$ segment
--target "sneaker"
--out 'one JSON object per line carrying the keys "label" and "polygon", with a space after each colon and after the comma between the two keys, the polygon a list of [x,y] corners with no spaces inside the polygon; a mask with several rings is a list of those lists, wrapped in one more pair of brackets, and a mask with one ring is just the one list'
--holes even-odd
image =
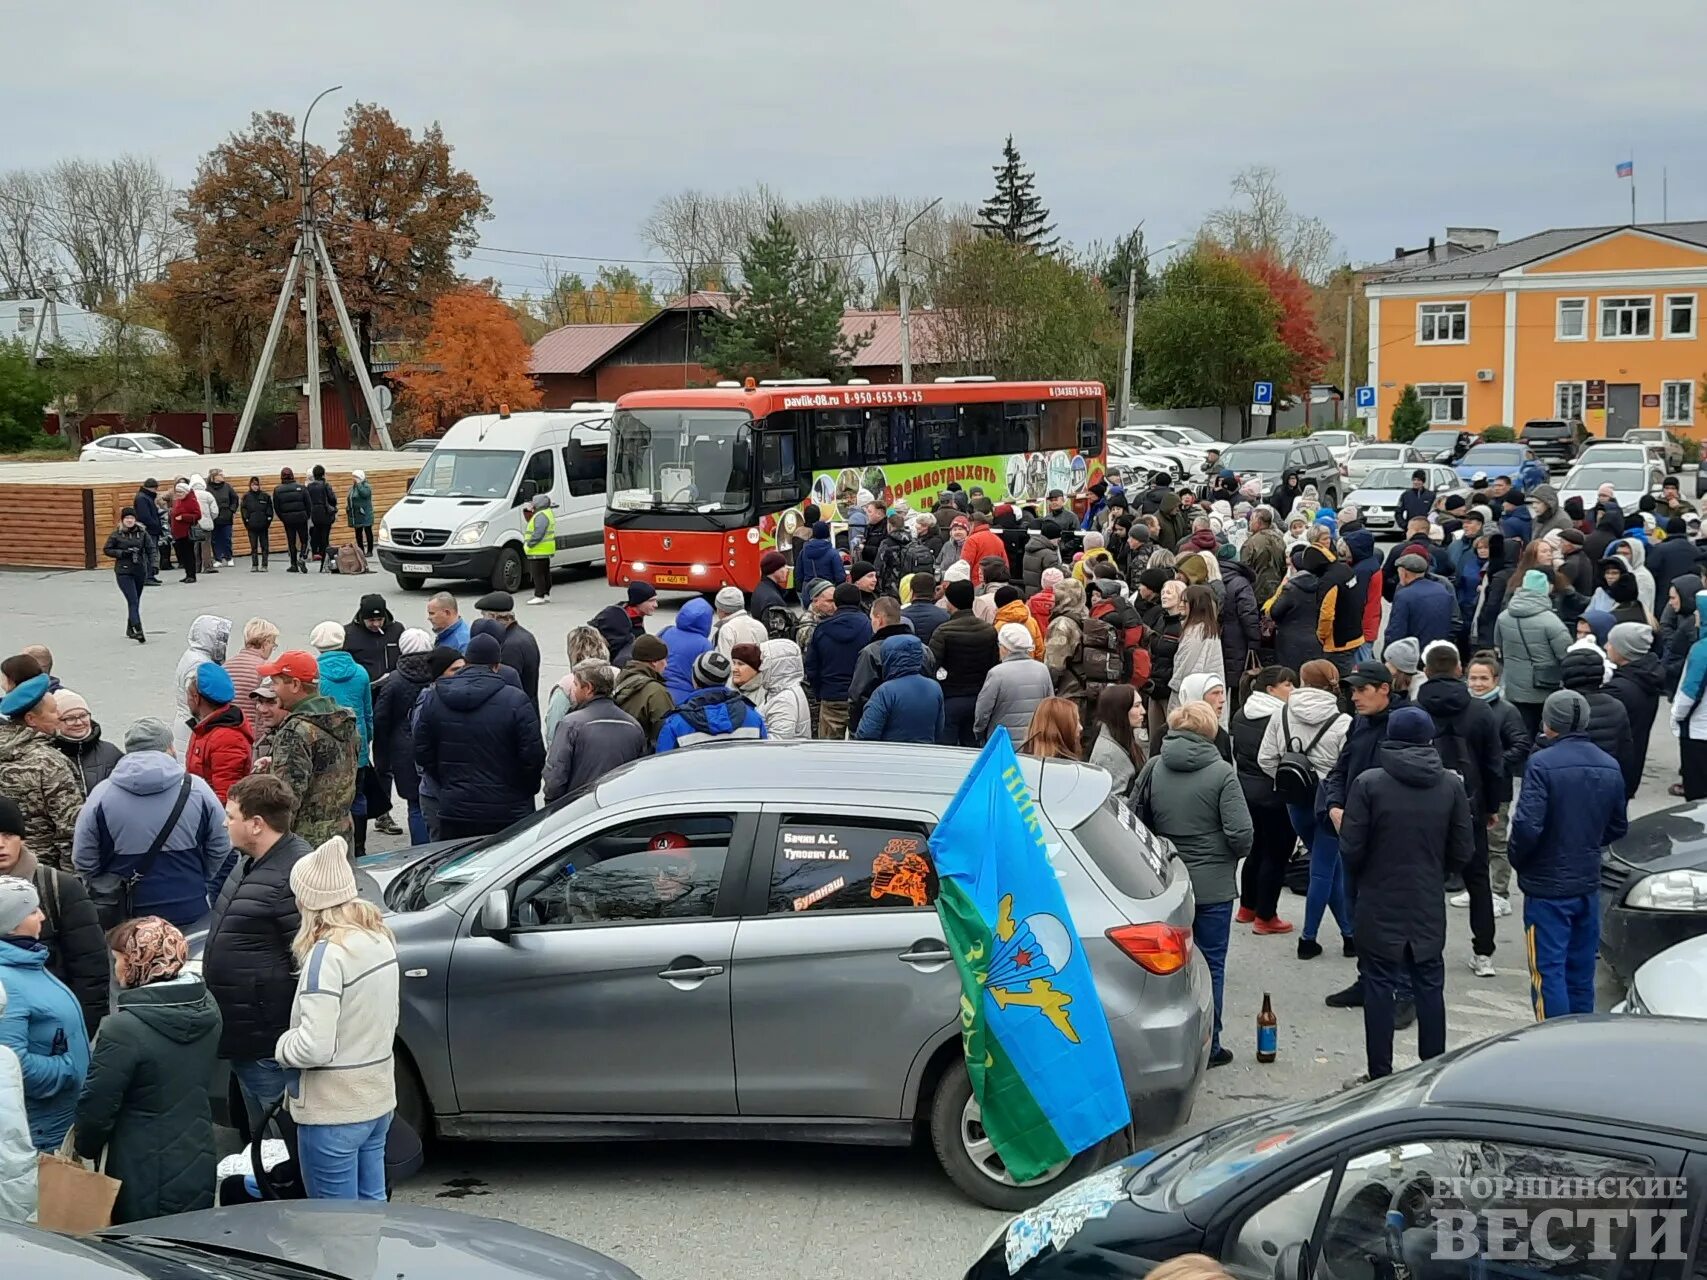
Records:
{"label": "sneaker", "polygon": [[1361,979],[1344,989],[1325,997],[1324,1004],[1331,1008],[1361,1008],[1364,1003],[1364,995]]}
{"label": "sneaker", "polygon": [[1395,1030],[1404,1030],[1413,1026],[1416,1020],[1416,1014],[1414,1000],[1401,997],[1395,1000],[1395,1013],[1394,1022]]}
{"label": "sneaker", "polygon": [[1323,948],[1316,940],[1302,937],[1297,942],[1297,955],[1300,960],[1311,960],[1323,955]]}
{"label": "sneaker", "polygon": [[1256,918],[1254,911],[1250,908],[1245,906],[1240,906],[1237,910],[1234,917],[1234,922],[1240,924],[1248,924],[1253,922]]}
{"label": "sneaker", "polygon": [[1294,927],[1291,923],[1277,917],[1272,917],[1268,919],[1258,919],[1254,926],[1253,932],[1260,935],[1281,935],[1291,933]]}
{"label": "sneaker", "polygon": [[1496,894],[1492,897],[1493,913],[1496,918],[1505,917],[1512,915],[1513,909],[1507,896]]}
{"label": "sneaker", "polygon": [[394,836],[404,834],[390,814],[383,814],[374,820],[374,828],[378,833]]}
{"label": "sneaker", "polygon": [[1478,978],[1492,978],[1496,976],[1496,971],[1491,956],[1479,954],[1472,954],[1469,967],[1472,973]]}
{"label": "sneaker", "polygon": [[1223,1046],[1213,1051],[1208,1060],[1208,1067],[1212,1069],[1230,1064],[1235,1057],[1230,1050]]}
{"label": "sneaker", "polygon": [[549,602],[543,597],[535,596],[526,601],[526,605],[533,606],[543,605]]}
{"label": "sneaker", "polygon": [[1455,908],[1463,909],[1468,907],[1470,899],[1467,891],[1463,891],[1452,895],[1447,900],[1449,905]]}

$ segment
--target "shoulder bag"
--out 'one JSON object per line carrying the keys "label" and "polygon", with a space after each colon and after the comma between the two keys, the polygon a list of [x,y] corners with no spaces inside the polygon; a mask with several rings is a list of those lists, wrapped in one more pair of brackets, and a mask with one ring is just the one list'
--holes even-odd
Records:
{"label": "shoulder bag", "polygon": [[167,820],[129,875],[121,876],[109,870],[118,855],[106,826],[104,812],[97,811],[97,820],[103,848],[108,850],[98,869],[87,882],[89,896],[96,909],[103,931],[108,931],[134,916],[135,888],[149,873],[182,814],[193,785],[194,776],[186,772],[176,800]]}

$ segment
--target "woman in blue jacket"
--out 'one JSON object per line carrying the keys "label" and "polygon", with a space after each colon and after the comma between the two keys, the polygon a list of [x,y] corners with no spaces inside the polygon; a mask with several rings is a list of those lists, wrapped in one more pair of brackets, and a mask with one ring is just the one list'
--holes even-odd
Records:
{"label": "woman in blue jacket", "polygon": [[801,547],[795,569],[795,580],[804,600],[806,589],[812,581],[822,578],[837,586],[846,580],[846,571],[839,552],[831,541],[829,523],[821,520],[812,525],[812,537]]}
{"label": "woman in blue jacket", "polygon": [[695,659],[713,647],[710,638],[714,613],[712,607],[703,597],[694,597],[682,606],[673,625],[665,629],[660,636],[669,653],[663,677],[664,683],[678,706],[695,692],[693,670]]}
{"label": "woman in blue jacket", "polygon": [[317,625],[311,633],[310,644],[317,651],[320,693],[353,713],[358,731],[358,741],[356,798],[351,810],[353,825],[353,852],[358,857],[364,855],[369,816],[367,805],[372,760],[373,702],[371,680],[368,672],[344,647],[346,633],[343,624],[327,621]]}
{"label": "woman in blue jacket", "polygon": [[90,1050],[82,1010],[75,995],[45,968],[50,954],[39,938],[44,919],[36,890],[30,881],[15,877],[0,877],[0,982],[7,995],[0,1018],[0,1043],[13,1051],[20,1065],[32,1142],[39,1151],[54,1151],[61,1145],[76,1116],[78,1100],[90,1062]]}

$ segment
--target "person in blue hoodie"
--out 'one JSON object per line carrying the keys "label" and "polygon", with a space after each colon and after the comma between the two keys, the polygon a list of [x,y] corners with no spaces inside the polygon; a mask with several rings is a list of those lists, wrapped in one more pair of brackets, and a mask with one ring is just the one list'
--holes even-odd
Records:
{"label": "person in blue hoodie", "polygon": [[811,582],[822,578],[837,586],[846,581],[846,571],[839,552],[831,541],[829,523],[821,520],[812,525],[812,536],[800,549],[795,568],[795,578],[803,600]]}
{"label": "person in blue hoodie", "polygon": [[704,653],[713,647],[710,638],[714,614],[713,606],[697,595],[682,606],[674,624],[664,630],[660,637],[669,651],[663,679],[675,702],[679,705],[694,693],[693,670],[695,661]]}
{"label": "person in blue hoodie", "polygon": [[83,1013],[76,996],[46,968],[50,953],[39,937],[45,919],[33,882],[17,877],[0,877],[0,984],[6,996],[0,1003],[0,1043],[17,1055],[31,1139],[37,1151],[53,1152],[61,1145],[76,1116],[78,1101],[91,1058]]}
{"label": "person in blue hoodie", "polygon": [[835,611],[822,619],[814,629],[805,654],[806,683],[818,705],[817,737],[829,740],[843,740],[849,727],[849,698],[852,681],[860,652],[872,639],[870,620],[863,608],[861,592],[854,583],[844,582],[834,590]]}
{"label": "person in blue hoodie", "polygon": [[694,746],[719,739],[744,740],[766,740],[769,735],[762,715],[739,691],[728,686],[732,670],[731,659],[709,648],[693,661],[692,672],[695,689],[662,724],[656,749],[658,753]]}
{"label": "person in blue hoodie", "polygon": [[1523,492],[1515,488],[1508,491],[1503,498],[1504,509],[1499,516],[1500,531],[1508,539],[1514,539],[1527,545],[1533,538],[1533,519]]}
{"label": "person in blue hoodie", "polygon": [[939,681],[924,674],[926,651],[916,635],[893,635],[883,641],[880,650],[883,680],[869,699],[853,737],[858,740],[923,743],[937,743],[944,724],[944,699]]}

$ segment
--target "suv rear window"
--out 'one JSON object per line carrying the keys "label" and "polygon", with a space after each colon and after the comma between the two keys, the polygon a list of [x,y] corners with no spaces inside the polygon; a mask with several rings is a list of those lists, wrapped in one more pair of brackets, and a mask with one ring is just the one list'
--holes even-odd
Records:
{"label": "suv rear window", "polygon": [[935,905],[939,882],[927,848],[928,831],[900,823],[851,821],[839,815],[786,814],[779,827],[767,905],[770,915],[857,909],[927,909]]}
{"label": "suv rear window", "polygon": [[1158,896],[1171,881],[1170,861],[1172,853],[1166,842],[1152,835],[1118,794],[1111,793],[1102,805],[1070,831],[1071,838],[1086,853],[1115,888],[1129,898],[1146,899]]}
{"label": "suv rear window", "polygon": [[1570,427],[1563,421],[1537,421],[1525,424],[1521,436],[1526,440],[1549,440],[1567,438],[1570,434]]}

